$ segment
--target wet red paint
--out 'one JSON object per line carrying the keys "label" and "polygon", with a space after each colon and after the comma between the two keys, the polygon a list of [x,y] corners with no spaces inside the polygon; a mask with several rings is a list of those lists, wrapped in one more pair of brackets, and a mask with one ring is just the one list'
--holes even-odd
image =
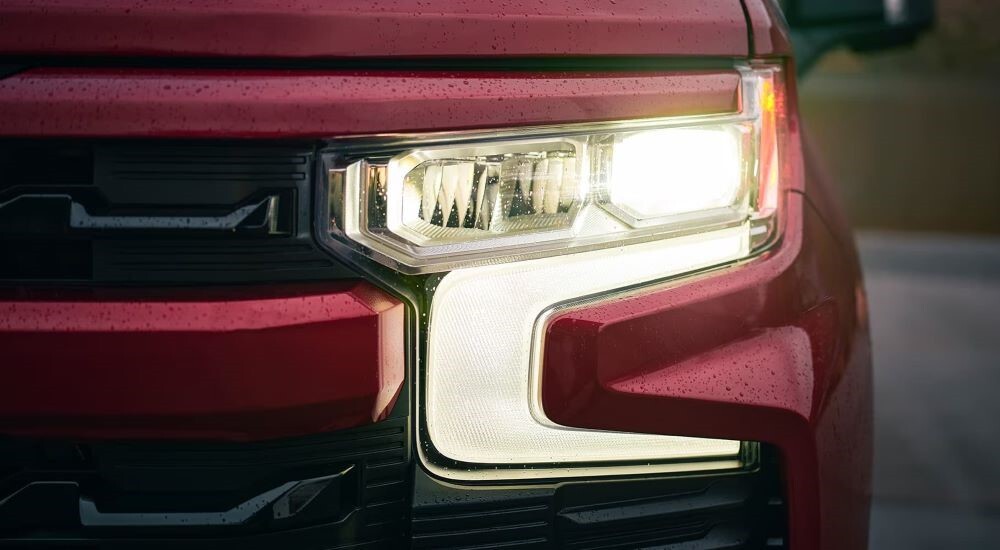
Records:
{"label": "wet red paint", "polygon": [[0,304],[0,352],[5,378],[0,390],[0,431],[7,434],[47,437],[253,440],[315,433],[371,423],[385,416],[398,395],[404,378],[404,314],[402,304],[365,282],[345,282],[303,287],[143,291],[43,292],[4,296]]}
{"label": "wet red paint", "polygon": [[740,0],[674,0],[670,2],[650,2],[646,0],[459,0],[434,2],[417,0],[374,1],[370,0],[206,0],[198,2],[183,0],[6,0],[0,4],[0,51],[10,54],[53,55],[265,57],[371,57],[601,55],[684,55],[747,56],[747,27]]}
{"label": "wet red paint", "polygon": [[41,69],[27,71],[0,81],[0,135],[247,137],[326,137],[338,135],[431,130],[448,130],[726,112],[737,109],[739,77],[735,71],[667,73],[510,73],[295,72],[103,70],[71,70]]}
{"label": "wet red paint", "polygon": [[867,325],[857,300],[861,286],[856,260],[798,193],[789,193],[785,241],[761,259],[680,286],[656,288],[629,297],[571,311],[553,318],[547,330],[542,374],[544,411],[554,421],[567,426],[770,442],[781,451],[789,501],[791,545],[804,548],[862,548],[866,542],[871,469],[871,363]]}

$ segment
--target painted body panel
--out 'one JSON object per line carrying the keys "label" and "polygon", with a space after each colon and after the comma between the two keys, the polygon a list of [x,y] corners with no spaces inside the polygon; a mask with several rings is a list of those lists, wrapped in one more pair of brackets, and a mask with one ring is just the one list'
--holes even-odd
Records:
{"label": "painted body panel", "polygon": [[0,136],[167,137],[317,137],[394,132],[448,130],[666,116],[736,111],[740,76],[734,71],[667,73],[563,73],[319,72],[175,71],[78,69],[74,70],[33,69],[0,81]]}
{"label": "painted body panel", "polygon": [[162,56],[287,58],[527,56],[668,55],[745,56],[748,52],[746,20],[739,0],[678,0],[662,3],[633,0],[600,1],[550,0],[543,2],[508,0],[421,1],[323,0],[212,0],[197,2],[176,0],[8,0],[0,4],[0,51],[13,55]]}
{"label": "painted body panel", "polygon": [[241,441],[309,434],[367,424],[385,417],[399,393],[404,377],[404,305],[365,282],[349,282],[296,288],[110,291],[68,293],[44,292],[6,296],[0,302],[0,347],[5,381],[0,387],[0,431],[6,434],[39,437],[173,439],[206,439]]}

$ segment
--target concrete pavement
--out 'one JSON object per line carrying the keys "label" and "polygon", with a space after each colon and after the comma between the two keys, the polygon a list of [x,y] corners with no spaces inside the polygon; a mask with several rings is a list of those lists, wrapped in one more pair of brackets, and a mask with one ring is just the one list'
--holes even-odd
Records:
{"label": "concrete pavement", "polygon": [[918,234],[864,233],[859,237],[870,303],[875,362],[876,428],[874,497],[872,514],[871,549],[1000,549],[1000,238],[962,237]]}

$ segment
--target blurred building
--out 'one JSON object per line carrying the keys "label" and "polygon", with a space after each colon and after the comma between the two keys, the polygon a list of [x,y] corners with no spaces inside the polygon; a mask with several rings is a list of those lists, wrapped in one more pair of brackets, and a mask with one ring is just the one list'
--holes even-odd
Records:
{"label": "blurred building", "polygon": [[800,83],[801,110],[815,146],[820,149],[831,174],[838,180],[850,216],[858,228],[1000,233],[1000,3],[993,0],[939,0],[937,26],[910,48],[872,54],[859,54],[844,50],[829,53]]}

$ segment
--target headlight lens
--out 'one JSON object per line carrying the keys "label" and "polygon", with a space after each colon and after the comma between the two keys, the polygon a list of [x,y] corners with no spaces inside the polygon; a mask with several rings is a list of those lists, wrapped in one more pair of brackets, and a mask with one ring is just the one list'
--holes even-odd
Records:
{"label": "headlight lens", "polygon": [[330,173],[331,234],[343,244],[403,272],[418,273],[450,270],[459,267],[659,239],[669,236],[755,222],[750,230],[759,242],[773,213],[765,186],[769,168],[761,155],[774,149],[764,142],[776,136],[767,118],[773,114],[775,67],[742,70],[742,111],[730,114],[632,121],[417,138],[397,144],[361,141],[347,146]]}

